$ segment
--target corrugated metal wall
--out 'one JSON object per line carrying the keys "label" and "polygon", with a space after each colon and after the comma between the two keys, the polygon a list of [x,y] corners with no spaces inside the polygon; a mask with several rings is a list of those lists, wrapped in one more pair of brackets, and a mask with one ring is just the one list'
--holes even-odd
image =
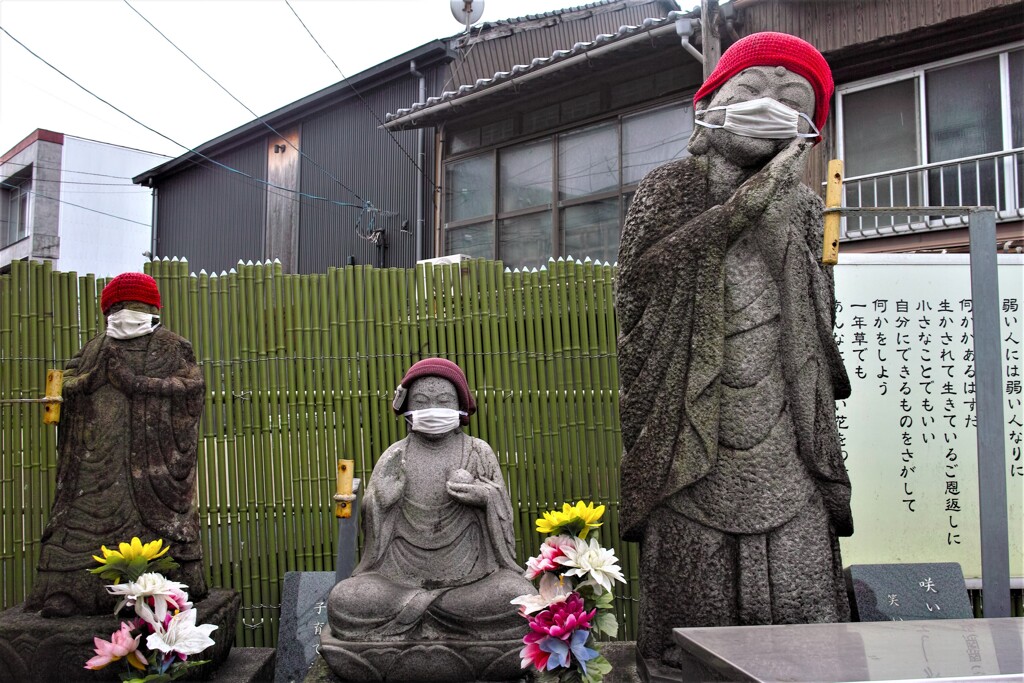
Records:
{"label": "corrugated metal wall", "polygon": [[[324,273],[328,267],[345,265],[351,255],[359,265],[410,266],[415,262],[416,190],[419,174],[409,157],[416,157],[417,131],[396,132],[390,135],[382,129],[370,109],[383,121],[385,114],[416,102],[419,96],[417,79],[410,75],[390,81],[375,89],[361,92],[362,99],[352,98],[302,122],[301,136],[303,153],[313,159],[358,195],[346,190],[308,160],[303,158],[299,183],[303,192],[339,201],[360,204],[366,199],[382,212],[375,217],[377,227],[383,228],[387,246],[382,255],[375,245],[357,235],[357,227],[363,231],[367,226],[367,216],[357,209],[304,199],[300,207],[299,273]],[[423,192],[423,214],[427,242],[424,247],[424,257],[432,256],[433,189],[428,179]],[[421,166],[430,180],[434,174],[434,130],[424,130],[426,162]],[[443,72],[441,66],[421,69],[427,79],[427,95],[435,93]]]}
{"label": "corrugated metal wall", "polygon": [[740,2],[744,12],[742,34],[764,31],[778,31],[800,36],[825,53],[851,45],[906,32],[997,7],[1020,4],[1019,0],[865,0],[834,2],[825,1],[763,0],[759,2]]}
{"label": "corrugated metal wall", "polygon": [[662,0],[651,0],[643,3],[626,3],[618,6],[589,8],[552,17],[544,17],[505,26],[500,21],[486,31],[487,39],[458,45],[459,58],[451,64],[447,73],[444,90],[457,90],[460,85],[473,83],[480,78],[491,78],[496,72],[510,70],[514,65],[529,64],[536,57],[549,57],[555,50],[572,48],[575,43],[593,41],[598,34],[615,33],[622,25],[639,25],[647,18],[660,18],[666,16],[673,6]]}
{"label": "corrugated metal wall", "polygon": [[[190,269],[197,272],[202,268],[212,273],[230,269],[239,261],[262,259],[266,201],[264,184],[203,161],[201,165],[169,177],[160,183],[157,196],[157,256],[183,257],[188,260]],[[266,142],[262,138],[235,150],[214,157],[217,161],[262,180],[266,180]]]}

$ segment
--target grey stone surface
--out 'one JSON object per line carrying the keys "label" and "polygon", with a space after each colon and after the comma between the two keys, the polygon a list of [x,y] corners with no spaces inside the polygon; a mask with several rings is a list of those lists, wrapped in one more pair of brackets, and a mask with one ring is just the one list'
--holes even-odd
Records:
{"label": "grey stone surface", "polygon": [[[20,683],[42,683],[116,680],[120,667],[113,665],[99,671],[86,670],[83,665],[94,655],[93,637],[109,639],[111,633],[118,629],[122,620],[111,615],[75,616],[58,619],[44,618],[37,613],[24,611],[20,605],[0,613],[0,681],[16,681]],[[199,656],[212,662],[192,672],[187,679],[194,680],[209,676],[227,658],[236,634],[235,628],[241,597],[236,591],[213,589],[204,600],[193,602],[197,612],[197,623],[218,625],[210,636],[216,643]],[[89,577],[99,582],[96,576]]]}
{"label": "grey stone surface", "polygon": [[[487,443],[466,435],[456,426],[438,435],[411,431],[407,438],[390,446],[375,466],[363,500],[364,552],[352,576],[333,587],[328,602],[329,626],[321,633],[321,653],[331,669],[346,680],[402,682],[512,680],[520,676],[519,652],[525,623],[509,600],[535,591],[515,561],[511,505],[495,455]],[[451,381],[427,375],[411,382],[406,410],[437,408],[465,410]]]}
{"label": "grey stone surface", "polygon": [[[670,638],[673,627],[838,621],[850,618],[837,537],[851,534],[850,491],[836,429],[834,401],[849,394],[849,382],[833,337],[834,287],[831,268],[821,266],[822,202],[800,181],[809,144],[798,139],[761,139],[697,126],[688,146],[693,156],[658,167],[643,180],[632,203],[621,238],[616,304],[620,329],[618,352],[621,387],[621,420],[624,445],[620,523],[624,539],[641,542],[639,648],[647,659],[678,666],[681,654]],[[814,91],[807,79],[781,68],[755,66],[732,77],[702,107],[766,97],[787,101],[793,108],[813,115]],[[722,123],[720,111],[708,115],[709,122]]]}
{"label": "grey stone surface", "polygon": [[[727,681],[745,681],[826,683],[836,681],[883,681],[940,679],[946,681],[1021,681],[1024,673],[1024,619],[1001,618],[910,622],[886,622],[745,626],[717,628],[683,628],[674,630],[674,639],[687,652],[714,669]],[[683,681],[701,681],[705,679],[683,677]]]}
{"label": "grey stone surface", "polygon": [[910,563],[902,564],[851,565],[844,571],[855,621],[917,620],[928,619],[966,619],[974,617],[960,565],[956,563]]}
{"label": "grey stone surface", "polygon": [[303,680],[317,657],[321,631],[327,622],[327,596],[336,583],[335,572],[287,572],[285,576],[274,679],[278,683],[289,683]]}
{"label": "grey stone surface", "polygon": [[[41,612],[43,616],[96,615],[112,612],[117,599],[107,593],[104,581],[86,571],[97,566],[94,558],[102,545],[112,547],[138,536],[143,543],[163,538],[181,568],[166,572],[167,578],[185,583],[193,601],[206,595],[196,500],[196,475],[198,424],[203,409],[204,381],[189,341],[160,325],[153,333],[123,341],[105,336],[105,328],[68,363],[64,374],[62,415],[58,435],[57,491],[43,538],[37,577],[24,609]],[[136,302],[115,303],[110,313],[124,306],[155,313],[157,308]]]}
{"label": "grey stone surface", "polygon": [[275,656],[276,652],[274,648],[236,648],[232,649],[225,662],[207,679],[216,683],[264,683],[274,680]]}

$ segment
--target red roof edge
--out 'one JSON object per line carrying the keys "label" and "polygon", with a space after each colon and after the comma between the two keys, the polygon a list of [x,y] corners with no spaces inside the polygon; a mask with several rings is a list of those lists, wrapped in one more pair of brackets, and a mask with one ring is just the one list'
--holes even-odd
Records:
{"label": "red roof edge", "polygon": [[63,145],[64,139],[64,134],[43,129],[37,129],[3,155],[0,159],[0,164],[4,163],[37,141],[51,142],[59,145]]}

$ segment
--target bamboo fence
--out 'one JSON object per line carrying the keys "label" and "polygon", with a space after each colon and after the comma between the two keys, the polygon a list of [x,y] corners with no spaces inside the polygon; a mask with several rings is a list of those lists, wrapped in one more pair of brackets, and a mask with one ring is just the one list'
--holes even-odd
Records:
{"label": "bamboo fence", "polygon": [[[616,592],[621,638],[635,638],[637,569],[636,546],[619,541],[617,513],[620,442],[612,265],[569,261],[550,261],[545,269],[510,273],[498,262],[478,260],[437,267],[428,264],[405,270],[352,266],[319,275],[283,275],[279,264],[241,264],[229,273],[190,275],[186,261],[154,261],[145,268],[159,283],[163,302],[162,323],[191,340],[207,384],[198,463],[202,539],[209,585],[240,590],[243,604],[236,642],[244,646],[274,646],[277,638],[283,577],[287,571],[333,571],[336,533],[332,498],[336,459],[351,459],[364,483],[385,447],[405,436],[405,425],[390,411],[393,392],[405,370],[421,357],[442,356],[461,365],[480,405],[467,431],[492,445],[503,470],[514,509],[517,553],[520,563],[536,551],[543,537],[532,529],[541,511],[583,498],[608,505],[599,540],[616,550],[629,583]],[[43,397],[47,368],[61,368],[103,325],[97,297],[106,281],[51,270],[50,264],[14,262],[10,274],[0,276],[0,400]],[[0,588],[3,608],[21,603],[31,586],[55,487],[56,429],[43,424],[40,404],[0,402],[0,529]]]}

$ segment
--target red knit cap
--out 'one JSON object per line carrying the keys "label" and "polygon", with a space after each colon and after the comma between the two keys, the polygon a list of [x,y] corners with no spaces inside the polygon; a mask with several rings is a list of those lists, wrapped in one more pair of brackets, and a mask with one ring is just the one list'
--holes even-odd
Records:
{"label": "red knit cap", "polygon": [[112,279],[103,289],[101,295],[101,309],[104,316],[114,304],[126,301],[135,301],[155,306],[159,309],[161,305],[160,293],[156,281],[150,276],[142,273],[128,272],[119,275]]}
{"label": "red knit cap", "polygon": [[458,365],[448,360],[441,358],[427,358],[416,363],[410,367],[401,381],[398,393],[393,403],[393,409],[400,414],[404,413],[408,397],[407,392],[415,379],[429,376],[440,377],[453,383],[458,395],[460,411],[467,413],[459,417],[461,424],[466,425],[469,421],[469,417],[476,412],[476,406],[474,398],[469,389],[468,382],[464,373]]}
{"label": "red knit cap", "polygon": [[727,49],[711,74],[694,96],[695,107],[700,100],[711,95],[728,80],[749,67],[760,66],[781,66],[807,79],[814,89],[815,97],[815,108],[812,120],[819,131],[824,127],[829,111],[829,102],[834,90],[834,85],[830,68],[821,53],[810,43],[792,35],[776,32],[760,32],[743,37]]}

